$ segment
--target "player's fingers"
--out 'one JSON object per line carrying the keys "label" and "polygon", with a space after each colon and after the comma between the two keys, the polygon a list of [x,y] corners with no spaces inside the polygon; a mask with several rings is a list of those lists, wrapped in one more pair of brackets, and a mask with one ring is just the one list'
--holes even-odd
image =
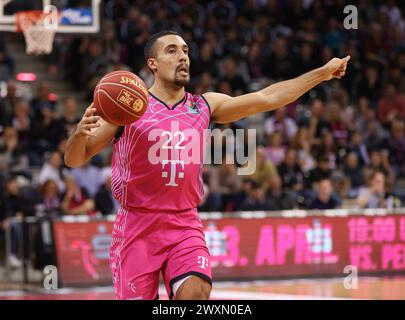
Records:
{"label": "player's fingers", "polygon": [[81,133],[86,136],[93,137],[96,135],[89,130],[81,130]]}
{"label": "player's fingers", "polygon": [[347,56],[341,60],[343,60],[346,64],[351,58],[351,56],[347,55],[349,56]]}
{"label": "player's fingers", "polygon": [[93,112],[96,112],[96,108],[94,108],[91,104],[86,110],[84,116],[91,116],[95,113]]}
{"label": "player's fingers", "polygon": [[100,117],[98,116],[89,116],[84,118],[82,123],[86,124],[90,123],[94,123],[98,121],[99,121]]}
{"label": "player's fingers", "polygon": [[89,129],[101,127],[99,126],[102,124],[98,123],[93,123],[91,124],[86,124],[81,127],[84,129]]}
{"label": "player's fingers", "polygon": [[99,122],[99,120],[101,119],[97,118],[97,116],[92,116],[94,117],[87,117],[83,118],[80,124],[83,125],[91,123],[95,123]]}

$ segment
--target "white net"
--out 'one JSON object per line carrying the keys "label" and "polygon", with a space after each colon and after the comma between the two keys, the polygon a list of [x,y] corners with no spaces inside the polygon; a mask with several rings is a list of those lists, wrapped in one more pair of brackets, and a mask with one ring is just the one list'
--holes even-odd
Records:
{"label": "white net", "polygon": [[44,54],[48,54],[52,52],[53,42],[57,28],[57,9],[53,11],[48,11],[48,12],[36,10],[32,11],[26,11],[18,12],[16,16],[17,18],[17,26],[19,30],[23,32],[26,43],[26,50],[27,54],[33,54],[37,55]]}
{"label": "white net", "polygon": [[55,30],[48,28],[42,24],[34,24],[23,30],[26,43],[26,54],[33,54],[37,55],[44,54],[48,54],[52,52],[54,36],[55,36]]}

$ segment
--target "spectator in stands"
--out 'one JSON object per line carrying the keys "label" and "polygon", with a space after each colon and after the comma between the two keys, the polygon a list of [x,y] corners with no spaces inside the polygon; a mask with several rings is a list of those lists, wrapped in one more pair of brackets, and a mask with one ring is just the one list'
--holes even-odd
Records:
{"label": "spectator in stands", "polygon": [[[37,159],[42,159],[45,152],[54,148],[54,142],[56,126],[55,117],[56,119],[56,113],[47,106],[44,106],[37,110],[36,117],[34,117],[31,127],[31,140],[30,151],[36,155]],[[34,161],[36,166],[38,161],[39,160]]]}
{"label": "spectator in stands", "polygon": [[33,112],[33,115],[35,120],[40,119],[44,116],[43,112],[43,108],[47,110],[44,112],[50,112],[54,113],[56,108],[56,103],[55,101],[51,99],[50,91],[48,83],[44,82],[42,82],[38,85],[37,90],[37,92],[35,97],[32,101],[31,103],[31,107]]}
{"label": "spectator in stands", "polygon": [[278,165],[284,160],[286,151],[286,147],[282,144],[283,141],[282,136],[280,132],[274,132],[273,134],[269,136],[269,144],[267,148],[266,149],[266,159],[270,161],[277,166]]}
{"label": "spectator in stands", "polygon": [[398,92],[401,93],[405,92],[405,80],[403,76],[403,72],[400,65],[396,61],[391,63],[389,73],[389,78],[387,81],[390,83],[395,83],[397,88]]}
{"label": "spectator in stands", "polygon": [[299,165],[297,161],[297,154],[295,149],[289,149],[286,154],[285,160],[277,167],[278,174],[282,177],[283,187],[291,190],[297,192],[301,191],[303,188],[303,178],[304,178],[302,170]]}
{"label": "spectator in stands", "polygon": [[260,44],[257,42],[252,42],[249,48],[246,59],[249,70],[249,75],[251,79],[261,79],[263,75],[261,66],[263,63],[263,55]]}
{"label": "spectator in stands", "polygon": [[30,109],[29,105],[26,101],[22,99],[18,99],[15,104],[14,115],[12,120],[12,124],[13,128],[17,130],[18,133],[19,143],[21,147],[24,151],[27,151],[31,140],[30,133],[32,122],[30,116]]}
{"label": "spectator in stands", "polygon": [[204,73],[202,72],[208,72],[211,76],[216,78],[219,73],[217,66],[217,62],[214,56],[214,49],[211,43],[206,42],[202,44],[200,51],[199,52],[199,56],[190,64],[193,66],[190,70],[193,77],[198,78]]}
{"label": "spectator in stands", "polygon": [[295,61],[294,70],[296,76],[298,76],[311,70],[316,68],[317,67],[317,63],[315,59],[313,46],[311,42],[303,42],[300,47],[299,55],[298,56]]}
{"label": "spectator in stands", "polygon": [[345,163],[343,169],[343,171],[346,177],[350,179],[351,183],[351,192],[355,195],[356,195],[359,188],[364,185],[364,179],[362,167],[359,164],[358,158],[356,153],[352,152],[351,152],[346,156]]}
{"label": "spectator in stands", "polygon": [[255,171],[250,177],[253,181],[262,186],[268,181],[268,177],[272,174],[278,173],[277,172],[277,167],[270,161],[266,159],[265,150],[263,146],[258,146],[256,150],[255,165],[256,170]]}
{"label": "spectator in stands", "polygon": [[390,158],[390,162],[392,165],[395,173],[398,174],[400,173],[405,174],[405,121],[396,121],[392,123],[391,138],[389,141]]}
{"label": "spectator in stands", "polygon": [[367,67],[364,72],[360,79],[358,89],[358,94],[357,92],[359,98],[364,97],[370,101],[370,106],[374,109],[376,108],[379,100],[382,89],[382,82],[380,74],[379,76],[379,71],[377,66],[373,64]]}
{"label": "spectator in stands", "polygon": [[108,59],[110,62],[115,61],[119,61],[120,59],[120,44],[116,36],[114,28],[114,24],[110,21],[105,21],[104,24],[104,31],[102,35],[102,46],[104,50],[105,55]]}
{"label": "spectator in stands", "polygon": [[223,66],[223,75],[220,79],[219,81],[221,82],[225,81],[229,83],[232,91],[235,95],[240,95],[247,92],[247,85],[241,75],[237,73],[237,68],[236,61],[232,58],[228,58],[224,61]]}
{"label": "spectator in stands", "polygon": [[80,69],[81,84],[86,88],[92,92],[95,87],[97,83],[101,78],[107,72],[108,62],[107,57],[104,55],[103,48],[100,41],[96,39],[93,39],[88,42],[87,49],[83,55],[82,62],[81,71]]}
{"label": "spectator in stands", "polygon": [[41,215],[44,214],[48,216],[56,216],[62,214],[61,205],[62,200],[61,195],[59,191],[57,183],[53,179],[49,179],[42,185],[40,187],[41,200],[40,205],[37,205],[37,214]]}
{"label": "spectator in stands", "polygon": [[78,186],[75,180],[72,176],[66,176],[65,181],[66,187],[66,191],[63,198],[61,205],[62,210],[65,215],[86,215],[93,216],[95,213],[95,203],[93,199],[89,197],[85,189]]}
{"label": "spectator in stands", "polygon": [[[5,218],[15,218],[18,220],[32,213],[32,203],[25,197],[21,191],[21,187],[16,177],[8,177],[5,182]],[[11,227],[11,255],[8,257],[10,265],[13,267],[22,267],[21,257],[18,257],[18,246],[20,242],[21,231],[20,226],[17,222],[13,222],[9,223],[8,221],[4,222],[3,220],[3,225],[6,229]]]}
{"label": "spectator in stands", "polygon": [[100,186],[104,184],[104,179],[99,177],[101,173],[100,168],[92,164],[92,160],[87,163],[79,168],[72,169],[70,174],[74,177],[75,181],[80,187],[85,189],[87,193],[90,197],[94,197],[98,190],[99,190]]}
{"label": "spectator in stands", "polygon": [[380,149],[385,143],[387,138],[387,134],[384,129],[380,122],[376,119],[376,111],[372,109],[368,109],[365,117],[359,119],[359,122],[357,123],[357,127],[362,133],[363,139],[367,147],[371,149]]}
{"label": "spectator in stands", "polygon": [[265,57],[264,62],[262,66],[263,74],[267,77],[276,81],[283,79],[287,79],[292,77],[293,73],[293,59],[289,51],[286,37],[280,35],[275,41],[271,52],[269,56]]}
{"label": "spectator in stands", "polygon": [[113,197],[111,189],[111,170],[104,170],[101,174],[102,179],[104,183],[99,189],[95,196],[95,209],[100,212],[104,215],[115,214],[119,208],[117,200]]}
{"label": "spectator in stands", "polygon": [[317,188],[318,190],[317,195],[311,202],[308,209],[317,209],[322,210],[339,208],[341,205],[340,199],[333,195],[333,187],[330,179],[323,179],[318,182]]}
{"label": "spectator in stands", "polygon": [[267,191],[266,198],[271,204],[273,210],[288,210],[292,209],[296,207],[296,201],[295,196],[292,192],[287,189],[283,189],[281,177],[277,174],[274,174],[269,177],[269,182]]}
{"label": "spectator in stands", "polygon": [[329,166],[332,170],[336,168],[339,163],[338,162],[338,154],[339,148],[335,142],[334,138],[331,132],[328,131],[323,134],[322,138],[321,143],[317,148],[317,152],[318,157],[322,156],[327,158],[329,162]]}
{"label": "spectator in stands", "polygon": [[204,190],[204,195],[202,200],[198,208],[200,212],[210,212],[221,211],[223,207],[222,200],[220,194],[219,194],[215,192],[211,192],[209,187],[205,182],[203,186]]}
{"label": "spectator in stands", "polygon": [[144,46],[146,42],[152,31],[153,25],[149,16],[145,14],[141,14],[129,31],[125,42],[127,49],[127,65],[136,72],[141,68],[144,63],[144,59],[143,54],[139,54],[139,52],[143,52]]}
{"label": "spectator in stands", "polygon": [[291,143],[290,142],[291,147],[297,151],[298,162],[303,172],[307,173],[315,167],[315,162],[314,158],[311,153],[311,142],[308,130],[306,127],[300,127]]}
{"label": "spectator in stands", "polygon": [[373,173],[374,172],[378,171],[383,173],[387,179],[388,180],[392,181],[394,177],[394,175],[393,171],[389,162],[389,158],[388,151],[384,150],[375,149],[370,151],[370,162],[364,169],[364,176],[366,179],[366,183],[364,184],[368,184],[368,180],[367,180]]}
{"label": "spectator in stands", "polygon": [[356,116],[355,127],[361,131],[366,127],[365,123],[367,122],[368,115],[368,111],[371,110],[375,111],[370,105],[369,100],[365,97],[360,97],[357,102]]}
{"label": "spectator in stands", "polygon": [[389,129],[392,121],[398,119],[405,120],[405,101],[404,97],[398,94],[396,88],[394,84],[388,83],[384,89],[384,93],[383,97],[379,100],[378,107],[378,117],[379,119],[386,129]]}
{"label": "spectator in stands", "polygon": [[[205,72],[203,72],[200,77],[198,83],[197,83],[195,88],[195,92],[199,92],[202,94],[209,91],[214,91],[214,87],[213,84],[214,80],[210,74],[211,73]],[[199,86],[199,89],[197,89],[197,86]]]}
{"label": "spectator in stands", "polygon": [[14,73],[14,69],[15,65],[14,64],[14,60],[5,52],[0,48],[0,80],[6,80],[10,78],[11,78]]}
{"label": "spectator in stands", "polygon": [[29,172],[29,163],[28,158],[23,152],[19,144],[17,131],[12,127],[6,127],[4,131],[3,141],[0,140],[0,170],[8,173],[25,175],[27,178],[31,178],[31,174]]}
{"label": "spectator in stands", "polygon": [[324,42],[328,47],[337,52],[342,49],[342,46],[345,40],[345,34],[341,31],[340,24],[336,17],[330,17],[328,23],[328,27],[327,31],[324,33]]}
{"label": "spectator in stands", "polygon": [[48,159],[42,167],[38,177],[38,182],[40,185],[44,184],[48,180],[53,180],[58,186],[59,192],[65,192],[65,184],[62,171],[62,161],[61,154],[57,151],[55,151],[50,154]]}
{"label": "spectator in stands", "polygon": [[370,162],[369,156],[366,144],[364,143],[362,139],[362,135],[360,131],[354,131],[352,135],[350,142],[349,149],[348,147],[349,152],[354,152],[357,156],[359,163],[360,166],[363,167]]}
{"label": "spectator in stands", "polygon": [[56,120],[55,127],[55,132],[54,136],[53,147],[56,148],[60,141],[66,138],[69,134],[75,127],[80,120],[78,113],[78,104],[76,99],[71,97],[67,97],[63,102],[63,113],[62,117]]}
{"label": "spectator in stands", "polygon": [[232,90],[232,88],[229,82],[225,80],[221,80],[217,83],[216,90],[219,92],[230,96],[234,96],[234,94]]}
{"label": "spectator in stands", "polygon": [[349,140],[349,131],[346,122],[342,118],[342,108],[338,103],[333,101],[329,103],[327,108],[329,113],[327,121],[330,131],[337,145],[343,147],[347,147]]}
{"label": "spectator in stands", "polygon": [[401,204],[399,199],[393,195],[386,192],[386,187],[385,185],[386,181],[386,177],[381,171],[377,171],[372,174],[370,178],[369,187],[365,187],[359,190],[359,195],[357,199],[357,205],[361,208],[384,208],[388,209],[400,207]]}
{"label": "spectator in stands", "polygon": [[274,115],[266,120],[264,126],[265,132],[267,135],[271,135],[275,132],[280,132],[283,138],[283,143],[287,143],[293,138],[297,131],[297,126],[294,120],[286,115],[286,108],[280,108],[275,111]]}
{"label": "spectator in stands", "polygon": [[241,210],[247,211],[266,210],[271,210],[273,209],[272,205],[269,201],[265,196],[265,191],[258,183],[254,182],[253,181],[251,191],[247,194],[247,198],[246,198],[241,207]]}
{"label": "spectator in stands", "polygon": [[318,145],[321,141],[320,140],[324,132],[328,131],[328,126],[326,121],[324,117],[324,109],[325,109],[323,101],[319,99],[313,99],[310,104],[310,112],[306,112],[304,115],[304,119],[301,121],[304,126],[308,128],[309,142],[312,144]]}
{"label": "spectator in stands", "polygon": [[[15,106],[18,100],[17,93],[16,83],[12,80],[8,80],[7,83],[6,90],[6,94],[3,98],[0,93],[0,127],[3,127],[12,125],[12,121],[14,113]],[[2,130],[0,128],[0,134]]]}
{"label": "spectator in stands", "polygon": [[329,158],[325,155],[320,155],[318,159],[317,160],[316,167],[310,171],[305,175],[305,180],[306,188],[309,189],[313,188],[315,184],[319,182],[321,180],[328,179],[331,177],[332,171],[330,164]]}
{"label": "spectator in stands", "polygon": [[237,169],[235,164],[231,162],[231,157],[227,156],[229,157],[225,157],[223,163],[218,167],[211,167],[209,171],[210,172],[209,179],[209,183],[210,193],[215,193],[219,194],[221,199],[222,209],[226,211],[231,211],[234,206],[233,201],[233,196],[240,188],[241,184],[240,177],[237,173]]}
{"label": "spectator in stands", "polygon": [[207,16],[212,17],[214,17],[219,24],[225,26],[229,25],[234,19],[237,13],[234,3],[228,0],[220,0],[216,1],[212,1],[208,4],[207,9]]}
{"label": "spectator in stands", "polygon": [[239,191],[235,193],[234,198],[234,210],[237,211],[242,210],[242,206],[245,201],[253,188],[254,180],[253,180],[249,178],[243,178],[241,183],[241,187]]}

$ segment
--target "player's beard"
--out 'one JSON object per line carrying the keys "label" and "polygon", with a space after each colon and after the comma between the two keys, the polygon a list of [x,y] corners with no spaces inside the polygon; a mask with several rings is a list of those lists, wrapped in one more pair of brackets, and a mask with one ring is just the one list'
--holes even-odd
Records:
{"label": "player's beard", "polygon": [[188,85],[190,81],[190,79],[189,72],[186,77],[181,76],[177,70],[176,71],[174,78],[174,82],[177,86],[181,86],[184,87]]}

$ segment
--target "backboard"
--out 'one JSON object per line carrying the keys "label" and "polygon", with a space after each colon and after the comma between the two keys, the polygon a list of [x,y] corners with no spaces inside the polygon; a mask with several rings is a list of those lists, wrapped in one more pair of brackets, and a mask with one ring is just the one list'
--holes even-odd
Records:
{"label": "backboard", "polygon": [[100,29],[100,10],[101,0],[0,0],[0,32],[2,31],[17,32],[16,16],[19,12],[31,10],[42,10],[44,11],[57,10],[58,18],[58,22],[54,29],[58,33],[97,33]]}

